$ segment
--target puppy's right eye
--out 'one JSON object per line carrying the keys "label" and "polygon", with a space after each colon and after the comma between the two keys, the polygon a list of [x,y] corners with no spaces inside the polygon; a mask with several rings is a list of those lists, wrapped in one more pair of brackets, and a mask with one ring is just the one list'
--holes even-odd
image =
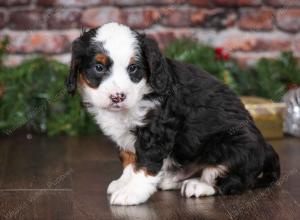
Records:
{"label": "puppy's right eye", "polygon": [[96,64],[95,67],[96,71],[99,72],[103,72],[104,70],[104,66],[101,64]]}

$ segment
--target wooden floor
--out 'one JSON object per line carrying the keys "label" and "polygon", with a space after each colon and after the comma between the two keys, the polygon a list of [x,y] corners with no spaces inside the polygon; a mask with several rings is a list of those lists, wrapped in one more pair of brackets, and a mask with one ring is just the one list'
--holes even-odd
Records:
{"label": "wooden floor", "polygon": [[237,219],[261,220],[265,219],[280,220],[300,219],[300,140],[288,138],[271,142],[280,155],[282,167],[282,178],[275,187],[252,191],[239,196],[220,196],[197,199],[188,199],[181,197],[178,191],[158,192],[144,205],[127,207],[109,205],[106,189],[110,181],[118,177],[121,172],[121,168],[114,145],[101,135],[97,137],[72,138],[62,137],[55,138],[33,137],[30,141],[21,135],[17,137],[0,138],[0,219],[56,220],[77,219],[83,220],[110,219],[139,219],[143,220],[154,219],[174,220],[179,219],[216,219],[220,220]]}

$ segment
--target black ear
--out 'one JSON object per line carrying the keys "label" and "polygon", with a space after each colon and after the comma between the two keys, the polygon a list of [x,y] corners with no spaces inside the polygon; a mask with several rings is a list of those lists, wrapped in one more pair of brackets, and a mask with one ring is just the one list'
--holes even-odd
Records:
{"label": "black ear", "polygon": [[171,81],[172,79],[170,70],[166,60],[161,53],[159,49],[158,45],[155,40],[149,38],[144,35],[140,35],[140,39],[143,56],[145,60],[148,70],[149,74],[148,78],[150,85],[154,91],[156,93],[164,95],[168,93],[171,87]]}
{"label": "black ear", "polygon": [[66,87],[69,94],[74,95],[75,92],[77,87],[77,80],[79,73],[80,69],[80,65],[82,53],[82,43],[80,39],[81,38],[79,38],[72,42],[72,44],[71,61],[69,74],[66,79],[65,82]]}

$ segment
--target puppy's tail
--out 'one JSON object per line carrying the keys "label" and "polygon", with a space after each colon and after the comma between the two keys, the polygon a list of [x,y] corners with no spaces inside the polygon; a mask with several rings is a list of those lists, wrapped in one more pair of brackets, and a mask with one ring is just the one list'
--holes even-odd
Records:
{"label": "puppy's tail", "polygon": [[257,178],[255,183],[254,188],[258,188],[267,187],[274,184],[279,179],[280,175],[280,168],[279,157],[270,144],[266,144],[266,153],[264,162],[263,167],[262,177]]}

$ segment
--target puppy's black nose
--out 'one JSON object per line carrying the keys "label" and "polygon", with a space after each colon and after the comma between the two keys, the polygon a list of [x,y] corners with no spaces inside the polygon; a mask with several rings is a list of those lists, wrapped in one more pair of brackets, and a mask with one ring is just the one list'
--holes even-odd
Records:
{"label": "puppy's black nose", "polygon": [[110,97],[113,103],[118,103],[122,102],[126,99],[126,95],[123,93],[116,93],[115,95],[111,95]]}

